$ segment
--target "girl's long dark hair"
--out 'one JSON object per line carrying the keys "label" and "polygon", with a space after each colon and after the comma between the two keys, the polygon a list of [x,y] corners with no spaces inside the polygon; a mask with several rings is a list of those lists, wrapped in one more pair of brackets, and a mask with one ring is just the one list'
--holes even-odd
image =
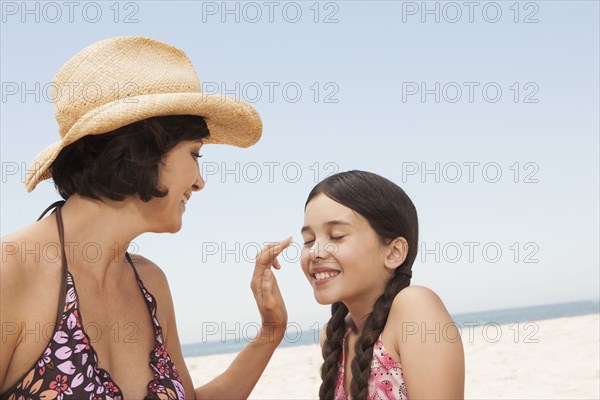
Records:
{"label": "girl's long dark hair", "polygon": [[[355,170],[332,175],[316,185],[310,193],[305,206],[316,196],[321,193],[335,201],[353,210],[365,218],[378,236],[382,244],[387,244],[399,237],[404,237],[408,243],[408,253],[405,260],[388,282],[383,293],[376,301],[364,324],[355,346],[355,357],[351,364],[353,377],[350,386],[352,400],[365,400],[368,395],[368,384],[374,344],[385,326],[392,303],[395,297],[401,290],[410,285],[412,265],[416,257],[418,246],[418,222],[415,206],[405,192],[398,186],[389,180],[373,173]],[[349,309],[341,302],[332,304],[331,317],[327,324],[326,335],[322,351],[324,361],[321,370],[322,382],[319,393],[320,400],[329,400],[334,398],[339,363],[341,359],[343,340],[346,331],[345,320]]]}

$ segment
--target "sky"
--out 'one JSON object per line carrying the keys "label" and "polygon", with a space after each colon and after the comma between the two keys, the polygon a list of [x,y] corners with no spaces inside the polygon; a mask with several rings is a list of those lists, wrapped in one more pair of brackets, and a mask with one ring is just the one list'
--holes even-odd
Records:
{"label": "sky", "polygon": [[260,112],[264,126],[263,136],[254,147],[243,149],[221,145],[205,145],[200,166],[207,186],[188,203],[182,230],[175,234],[145,234],[135,239],[130,250],[156,262],[169,278],[181,343],[201,342],[216,325],[221,332],[239,331],[260,320],[249,285],[257,245],[294,235],[294,244],[280,258],[283,269],[276,274],[294,329],[316,329],[328,320],[329,307],[317,304],[299,263],[304,201],[315,183],[336,172],[354,169],[370,170],[394,181],[410,195],[419,213],[420,245],[411,283],[429,287],[441,297],[451,314],[599,298],[599,5],[597,1],[474,2],[308,1],[240,2],[140,1],[118,2],[3,2],[0,42],[2,95],[0,116],[2,181],[1,196],[1,236],[32,223],[49,204],[60,198],[50,181],[28,194],[22,184],[28,164],[42,148],[60,139],[48,90],[54,74],[68,59],[93,42],[113,36],[140,35],[163,41],[183,50],[193,63],[205,92],[222,93],[248,101]]}

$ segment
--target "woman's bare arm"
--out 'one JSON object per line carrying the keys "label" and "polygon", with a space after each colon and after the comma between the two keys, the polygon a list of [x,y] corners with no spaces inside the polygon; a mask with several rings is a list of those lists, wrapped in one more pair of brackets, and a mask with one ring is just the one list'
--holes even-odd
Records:
{"label": "woman's bare arm", "polygon": [[278,247],[274,245],[268,246],[258,255],[251,286],[262,320],[262,327],[256,338],[243,349],[224,372],[209,382],[197,388],[193,387],[192,380],[183,357],[177,330],[172,297],[165,277],[164,282],[163,301],[167,315],[167,326],[165,338],[165,344],[169,353],[179,372],[186,392],[186,398],[193,399],[245,399],[250,395],[277,347],[284,337],[287,320],[287,312],[275,277],[270,267],[280,268],[276,257],[291,241],[287,241]]}

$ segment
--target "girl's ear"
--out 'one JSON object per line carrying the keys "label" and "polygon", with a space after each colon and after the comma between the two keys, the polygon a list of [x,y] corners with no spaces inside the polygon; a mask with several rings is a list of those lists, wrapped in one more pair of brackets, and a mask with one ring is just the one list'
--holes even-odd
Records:
{"label": "girl's ear", "polygon": [[408,250],[408,245],[407,240],[403,237],[398,237],[391,242],[388,246],[388,251],[384,261],[385,267],[391,270],[395,270],[396,268],[400,267],[405,260],[407,256]]}

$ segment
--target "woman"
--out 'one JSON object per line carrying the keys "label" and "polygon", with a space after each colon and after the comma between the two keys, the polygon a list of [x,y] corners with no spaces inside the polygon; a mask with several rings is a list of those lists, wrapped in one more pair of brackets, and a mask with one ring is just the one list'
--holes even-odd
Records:
{"label": "woman", "polygon": [[[57,190],[66,201],[54,203],[55,213],[3,238],[1,274],[0,315],[3,333],[0,351],[0,399],[142,399],[247,398],[283,337],[288,315],[270,266],[280,268],[276,257],[289,243],[289,239],[264,248],[258,255],[251,285],[262,319],[262,329],[257,338],[246,347],[224,373],[202,387],[194,388],[182,355],[169,286],[162,270],[148,259],[126,253],[131,241],[144,232],[178,232],[186,206],[193,193],[204,187],[197,160],[203,143],[221,143],[247,148],[260,138],[262,127],[258,114],[249,105],[226,97],[203,95],[194,69],[185,53],[167,44],[141,37],[117,37],[98,42],[81,51],[64,65],[53,80],[55,111],[62,139],[38,154],[24,184],[30,192],[42,179],[53,178]],[[92,262],[81,249],[91,244],[100,251]],[[114,336],[115,325],[129,335]],[[43,249],[43,254],[32,255],[31,249]],[[88,88],[96,88],[93,99]],[[65,88],[76,88],[66,96]]]}

